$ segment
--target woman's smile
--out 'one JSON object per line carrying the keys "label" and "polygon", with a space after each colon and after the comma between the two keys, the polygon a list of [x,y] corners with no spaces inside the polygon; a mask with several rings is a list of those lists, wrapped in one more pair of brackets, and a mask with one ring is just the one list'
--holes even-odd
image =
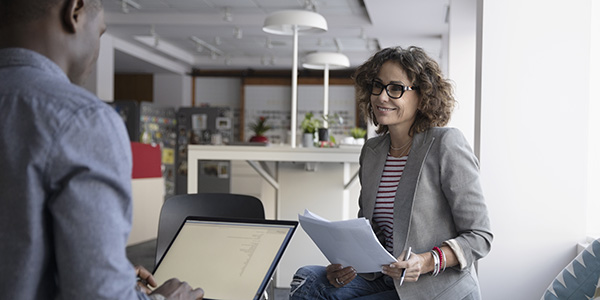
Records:
{"label": "woman's smile", "polygon": [[377,106],[377,109],[382,112],[387,112],[397,110],[397,108],[389,108],[381,106]]}

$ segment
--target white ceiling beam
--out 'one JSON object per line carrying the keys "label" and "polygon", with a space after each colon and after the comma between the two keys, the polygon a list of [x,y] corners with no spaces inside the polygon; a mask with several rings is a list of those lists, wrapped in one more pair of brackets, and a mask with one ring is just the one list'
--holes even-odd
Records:
{"label": "white ceiling beam", "polygon": [[[128,14],[105,12],[105,21],[107,24],[122,25],[146,25],[150,24],[161,25],[199,25],[214,26],[220,24],[233,24],[222,21],[222,14],[216,14],[168,13],[144,13]],[[359,19],[355,18],[335,17],[330,16],[326,19],[337,26],[342,27],[353,26],[351,27],[370,26],[371,22],[367,16]],[[254,25],[259,24],[261,27],[264,22],[265,16],[262,14],[236,14],[235,19],[235,24],[240,26],[247,25]]]}
{"label": "white ceiling beam", "polygon": [[143,47],[138,46],[134,44],[123,40],[113,36],[113,44],[115,49],[134,57],[159,67],[177,74],[188,74],[191,70],[191,66],[182,63],[174,60],[169,59],[161,55],[159,55]]}

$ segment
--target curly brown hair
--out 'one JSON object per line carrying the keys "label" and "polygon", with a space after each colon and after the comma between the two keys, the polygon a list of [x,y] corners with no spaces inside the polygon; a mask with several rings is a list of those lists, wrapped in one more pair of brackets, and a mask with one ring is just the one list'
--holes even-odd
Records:
{"label": "curly brown hair", "polygon": [[385,48],[376,53],[355,70],[353,77],[356,89],[356,98],[361,114],[365,120],[372,121],[379,128],[375,131],[379,134],[387,133],[389,129],[387,125],[378,124],[373,114],[370,98],[372,81],[376,78],[381,67],[387,60],[397,62],[406,73],[413,85],[417,87],[416,91],[420,98],[414,123],[412,124],[409,132],[411,136],[415,133],[423,132],[430,128],[445,126],[449,121],[456,102],[453,93],[453,87],[450,81],[444,78],[438,63],[429,57],[422,48],[412,46],[405,49],[399,47]]}

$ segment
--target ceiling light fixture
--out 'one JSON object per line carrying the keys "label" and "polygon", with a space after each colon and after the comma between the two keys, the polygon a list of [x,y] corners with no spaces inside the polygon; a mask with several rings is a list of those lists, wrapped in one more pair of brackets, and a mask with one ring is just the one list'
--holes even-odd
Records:
{"label": "ceiling light fixture", "polygon": [[336,38],[334,40],[336,46],[337,52],[341,52],[343,49],[342,43],[341,40],[342,39]]}
{"label": "ceiling light fixture", "polygon": [[312,0],[305,0],[304,5],[304,9],[309,10],[315,12],[317,12],[317,7],[314,1]]}
{"label": "ceiling light fixture", "polygon": [[121,8],[124,14],[125,13],[129,13],[129,6],[130,6],[136,9],[141,9],[141,5],[137,3],[132,0],[121,0]]}
{"label": "ceiling light fixture", "polygon": [[300,10],[286,10],[270,14],[264,21],[263,30],[268,33],[280,35],[293,35],[292,81],[291,104],[291,135],[290,140],[292,149],[296,147],[297,115],[297,94],[298,60],[298,34],[322,33],[328,30],[327,23],[324,17],[318,13]]}
{"label": "ceiling light fixture", "polygon": [[215,53],[221,56],[225,53],[224,52],[216,47],[210,44],[195,36],[191,36],[190,39],[191,40],[196,43],[197,46],[201,46],[210,50],[212,56],[212,53]]}
{"label": "ceiling light fixture", "polygon": [[237,39],[242,39],[243,34],[242,29],[238,26],[237,25],[234,29],[234,37]]}
{"label": "ceiling light fixture", "polygon": [[160,52],[165,55],[183,62],[191,66],[195,64],[195,58],[193,54],[188,51],[182,49],[164,40],[158,40],[157,36],[147,35],[136,35],[132,37],[139,42],[147,46],[151,47],[155,50]]}
{"label": "ceiling light fixture", "polygon": [[158,35],[155,30],[155,26],[153,25],[151,25],[150,34],[151,36],[154,40],[154,47],[158,47],[160,40],[159,36]]}
{"label": "ceiling light fixture", "polygon": [[227,22],[232,22],[233,20],[232,16],[231,9],[230,7],[225,7],[224,10],[223,20]]}
{"label": "ceiling light fixture", "polygon": [[[322,70],[324,70],[324,90],[323,115],[326,116],[330,113],[328,111],[329,101],[329,69],[340,69],[349,67],[350,63],[348,57],[344,54],[332,52],[316,52],[310,54],[305,57],[305,62],[303,65],[304,68]],[[324,127],[327,128],[327,121],[322,122]]]}
{"label": "ceiling light fixture", "polygon": [[361,27],[360,36],[360,38],[366,40],[367,38],[367,36],[366,31],[364,27]]}

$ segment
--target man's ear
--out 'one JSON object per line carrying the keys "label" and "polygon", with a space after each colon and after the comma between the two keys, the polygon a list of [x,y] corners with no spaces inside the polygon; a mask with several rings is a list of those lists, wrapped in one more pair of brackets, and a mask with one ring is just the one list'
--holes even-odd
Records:
{"label": "man's ear", "polygon": [[66,0],[64,6],[62,17],[64,26],[67,31],[74,34],[77,30],[78,24],[81,20],[81,16],[84,11],[84,0]]}

